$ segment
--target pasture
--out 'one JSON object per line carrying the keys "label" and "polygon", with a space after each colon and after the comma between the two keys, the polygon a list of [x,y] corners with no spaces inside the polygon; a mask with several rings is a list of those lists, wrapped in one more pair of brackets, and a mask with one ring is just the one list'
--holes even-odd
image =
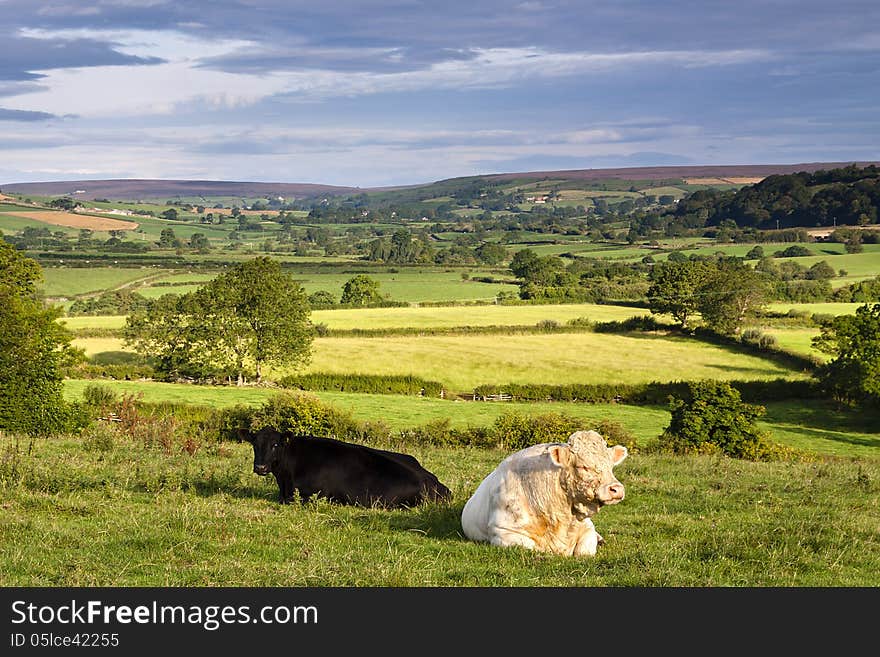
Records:
{"label": "pasture", "polygon": [[[573,402],[482,402],[406,396],[317,391],[309,393],[326,403],[352,414],[357,420],[381,424],[392,431],[399,431],[446,420],[454,428],[489,426],[501,415],[513,413],[525,416],[558,413],[583,420],[585,428],[604,420],[618,422],[642,445],[658,436],[669,423],[670,415],[667,408],[621,404],[589,404]],[[880,458],[880,436],[874,427],[880,426],[880,416],[876,413],[858,413],[838,408],[831,403],[809,400],[765,403],[766,414],[758,423],[778,443],[822,455]],[[101,381],[118,394],[139,395],[146,402],[187,404],[216,408],[220,408],[241,404],[253,406],[261,405],[280,391],[267,387],[203,386],[145,381]],[[66,398],[71,401],[81,399],[86,386],[97,382],[86,380],[66,380],[64,389]]]}
{"label": "pasture", "polygon": [[145,267],[130,268],[112,267],[78,268],[72,267],[43,267],[43,291],[47,297],[73,297],[90,293],[94,293],[117,288],[121,286],[152,277],[157,274],[157,270]]}
{"label": "pasture", "polygon": [[0,469],[0,586],[638,586],[647,587],[714,586],[880,586],[880,544],[875,540],[880,519],[880,464],[877,460],[755,463],[715,457],[679,457],[633,454],[614,471],[628,489],[624,502],[601,510],[593,520],[606,541],[595,558],[570,558],[470,542],[462,537],[460,522],[461,507],[481,480],[507,453],[498,450],[408,447],[410,452],[454,492],[452,502],[399,510],[336,506],[317,499],[307,504],[278,505],[275,481],[252,474],[252,450],[246,443],[207,444],[193,454],[148,448],[122,438],[92,446],[77,438],[42,439],[16,444],[12,436],[2,435],[0,452],[6,456]]}
{"label": "pasture", "polygon": [[[687,338],[656,333],[608,334],[582,333],[559,334],[473,335],[454,335],[316,338],[313,343],[312,360],[302,371],[350,374],[410,374],[443,383],[452,392],[471,392],[475,386],[493,383],[544,383],[548,384],[617,382],[634,383],[712,378],[721,379],[768,380],[778,378],[800,378],[804,376],[771,361]],[[102,353],[127,351],[120,338],[77,338],[72,343],[94,358]],[[266,368],[267,377],[279,377],[295,371]]]}

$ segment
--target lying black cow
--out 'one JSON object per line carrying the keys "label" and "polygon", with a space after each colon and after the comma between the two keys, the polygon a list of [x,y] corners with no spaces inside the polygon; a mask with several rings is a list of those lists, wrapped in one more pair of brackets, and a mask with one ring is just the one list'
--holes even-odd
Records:
{"label": "lying black cow", "polygon": [[284,504],[292,500],[297,490],[303,503],[314,495],[339,503],[367,506],[405,507],[417,505],[424,500],[445,501],[451,498],[451,491],[410,455],[377,449],[332,439],[283,433],[268,427],[255,432],[240,430],[240,437],[253,445],[254,453],[253,471],[260,476],[273,473],[279,486],[280,503]]}

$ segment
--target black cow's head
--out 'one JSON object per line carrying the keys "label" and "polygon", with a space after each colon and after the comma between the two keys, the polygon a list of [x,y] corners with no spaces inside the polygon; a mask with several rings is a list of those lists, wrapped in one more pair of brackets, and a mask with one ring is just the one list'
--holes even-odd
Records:
{"label": "black cow's head", "polygon": [[278,431],[268,426],[256,432],[248,432],[246,439],[252,444],[254,452],[254,459],[253,472],[264,477],[275,469],[280,460],[285,437]]}

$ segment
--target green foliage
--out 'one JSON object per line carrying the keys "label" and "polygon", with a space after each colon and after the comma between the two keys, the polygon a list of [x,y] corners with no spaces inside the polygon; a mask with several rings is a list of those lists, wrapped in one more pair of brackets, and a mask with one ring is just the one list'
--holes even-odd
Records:
{"label": "green foliage", "polygon": [[820,327],[821,334],[813,339],[813,345],[820,350],[835,357],[818,370],[817,375],[823,388],[835,399],[850,404],[860,404],[880,408],[880,303],[861,305],[853,315],[838,315]]}
{"label": "green foliage", "polygon": [[311,435],[345,440],[358,438],[364,433],[363,425],[354,419],[352,415],[322,402],[315,396],[302,392],[286,391],[273,396],[261,406],[256,408],[238,405],[221,411],[220,427],[222,436],[228,438],[236,438],[238,428],[255,431],[268,426],[283,432],[289,431],[299,435]]}
{"label": "green foliage", "polygon": [[383,301],[379,291],[379,282],[372,278],[363,274],[359,274],[346,281],[343,287],[342,294],[340,301],[341,305],[360,306],[366,306]]}
{"label": "green foliage", "polygon": [[765,412],[765,407],[743,403],[739,392],[728,383],[713,381],[702,381],[688,384],[688,398],[670,398],[671,421],[661,437],[662,445],[675,453],[696,454],[706,454],[719,453],[727,456],[752,460],[765,460],[780,456],[783,450],[768,441],[768,437],[758,428],[756,422]]}
{"label": "green foliage", "polygon": [[148,300],[142,295],[129,289],[121,289],[104,292],[96,297],[75,300],[67,310],[67,316],[79,316],[84,315],[88,316],[107,315],[127,315],[136,311],[146,309]]}
{"label": "green foliage", "polygon": [[766,304],[769,297],[770,282],[766,276],[746,265],[739,258],[722,258],[705,271],[705,275],[697,289],[697,307],[705,324],[714,331],[724,334],[732,334],[738,332],[745,322],[754,317]]}
{"label": "green foliage", "polygon": [[84,403],[91,408],[103,411],[113,406],[117,402],[118,398],[116,393],[110,386],[96,383],[89,383],[84,389],[82,394]]}
{"label": "green foliage", "polygon": [[436,397],[440,397],[445,387],[440,382],[429,381],[410,375],[378,375],[323,373],[309,373],[284,377],[278,382],[282,387],[304,390],[333,390],[343,392],[350,392],[380,394],[398,394]]}
{"label": "green foliage", "polygon": [[309,320],[309,305],[302,287],[283,271],[279,263],[267,257],[259,257],[241,263],[213,279],[197,291],[180,296],[165,295],[151,302],[146,309],[129,315],[124,332],[125,340],[140,353],[156,358],[160,370],[170,375],[200,378],[215,376],[237,377],[240,384],[252,367],[258,382],[261,378],[263,364],[298,366],[308,363],[314,331]]}
{"label": "green foliage", "polygon": [[812,256],[813,252],[809,249],[800,245],[793,245],[776,252],[772,255],[777,258],[803,257],[808,256]]}
{"label": "green foliage", "polygon": [[684,328],[688,327],[689,318],[698,311],[699,303],[698,291],[705,279],[707,272],[707,263],[700,261],[674,261],[670,258],[666,263],[658,263],[652,268],[649,278],[651,285],[647,292],[650,311],[655,314],[670,314]]}
{"label": "green foliage", "polygon": [[55,433],[77,428],[75,409],[63,401],[62,367],[75,362],[82,355],[70,347],[71,334],[56,321],[62,313],[58,307],[45,308],[39,299],[37,286],[42,277],[41,269],[35,261],[20,254],[10,245],[0,239],[0,429],[34,434],[43,433]]}

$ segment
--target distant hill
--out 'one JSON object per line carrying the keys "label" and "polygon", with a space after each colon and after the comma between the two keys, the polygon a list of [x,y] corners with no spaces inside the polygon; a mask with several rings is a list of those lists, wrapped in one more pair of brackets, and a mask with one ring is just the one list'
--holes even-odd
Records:
{"label": "distant hill", "polygon": [[286,199],[312,197],[323,195],[347,195],[360,192],[359,188],[305,183],[280,183],[185,180],[119,179],[115,180],[85,180],[2,184],[0,188],[3,192],[41,196],[71,196],[78,199],[89,200],[104,198],[118,200],[169,199],[177,197],[203,197],[207,198],[228,197],[255,198],[282,196]]}
{"label": "distant hill", "polygon": [[104,198],[119,200],[162,199],[202,197],[206,198],[227,197],[254,198],[281,196],[287,199],[298,199],[419,188],[462,180],[482,179],[488,181],[557,179],[555,180],[685,180],[745,183],[755,182],[771,175],[834,169],[853,164],[864,166],[880,162],[821,162],[815,163],[755,165],[711,165],[644,167],[499,173],[455,178],[415,185],[367,188],[301,183],[240,182],[232,181],[127,179],[60,181],[0,184],[3,192],[41,196],[72,196],[83,200]]}

